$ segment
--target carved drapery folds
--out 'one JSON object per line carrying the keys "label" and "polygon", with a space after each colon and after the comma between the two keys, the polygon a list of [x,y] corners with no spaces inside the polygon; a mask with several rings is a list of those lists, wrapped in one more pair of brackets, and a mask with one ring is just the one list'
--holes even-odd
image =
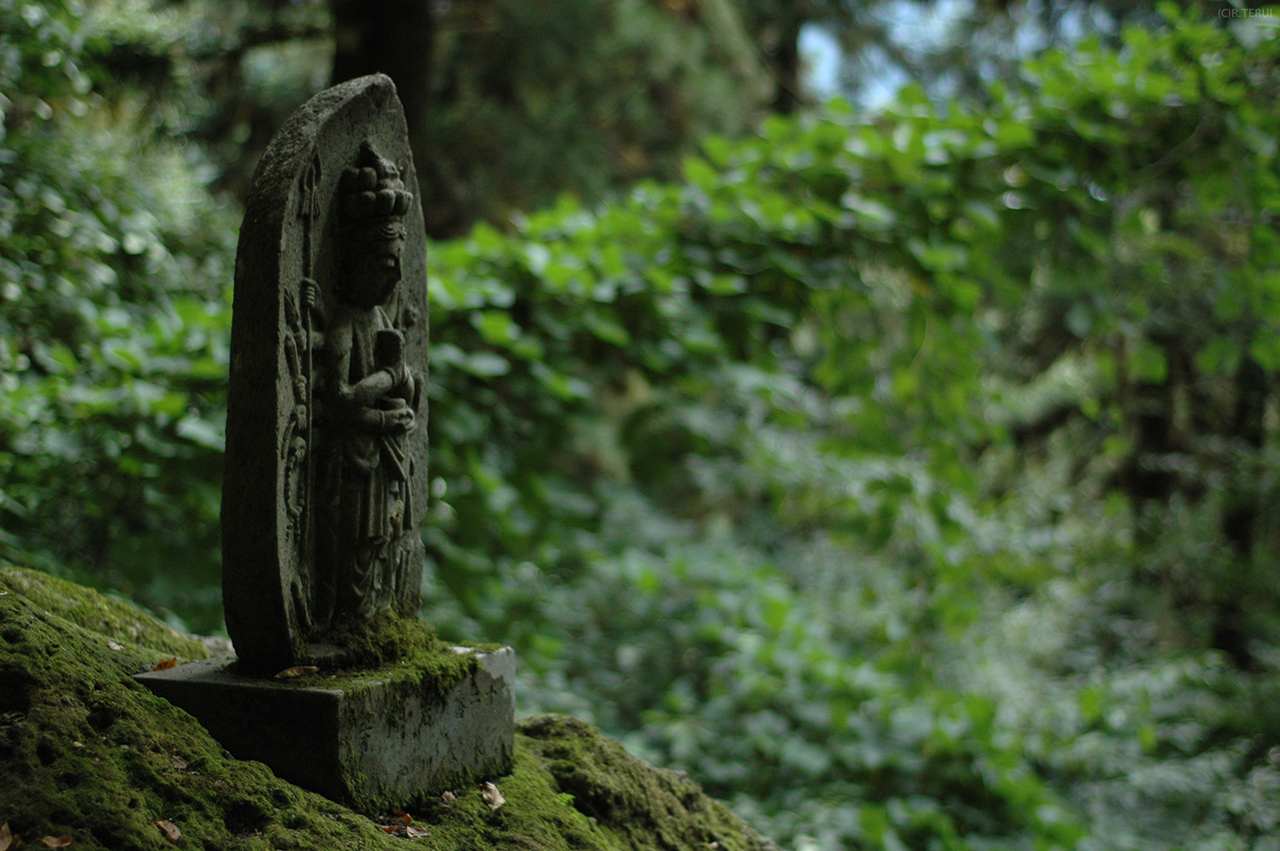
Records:
{"label": "carved drapery folds", "polygon": [[333,584],[333,617],[338,628],[363,619],[403,598],[412,550],[403,539],[413,525],[413,464],[409,439],[416,426],[423,379],[405,359],[403,331],[393,319],[406,233],[403,219],[413,198],[402,182],[399,168],[365,141],[356,164],[344,171],[338,190],[339,215],[343,228],[338,247],[338,278],[333,289],[336,300],[322,358],[326,387],[322,461],[325,467],[317,490],[322,496],[322,522],[316,561],[322,580]]}

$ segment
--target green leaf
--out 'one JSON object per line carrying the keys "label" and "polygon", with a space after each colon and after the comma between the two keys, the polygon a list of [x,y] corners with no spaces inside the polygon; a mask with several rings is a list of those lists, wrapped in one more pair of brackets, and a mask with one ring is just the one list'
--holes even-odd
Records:
{"label": "green leaf", "polygon": [[517,340],[520,334],[520,329],[507,312],[490,310],[472,315],[472,322],[486,342],[494,345],[508,346]]}
{"label": "green leaf", "polygon": [[621,347],[630,344],[631,337],[627,330],[613,318],[595,310],[590,310],[582,315],[585,326],[598,338],[613,345]]}
{"label": "green leaf", "polygon": [[187,416],[177,422],[175,428],[178,435],[203,447],[221,452],[224,448],[225,442],[225,436],[222,428],[207,420],[193,416]]}
{"label": "green leaf", "polygon": [[856,214],[855,227],[875,231],[884,231],[890,229],[896,222],[897,217],[891,208],[880,202],[852,191],[845,194],[841,199],[841,205]]}
{"label": "green leaf", "polygon": [[685,180],[706,192],[710,193],[714,191],[719,181],[718,172],[705,160],[699,157],[689,156],[683,162],[683,171]]}
{"label": "green leaf", "polygon": [[504,375],[511,369],[509,361],[496,353],[485,351],[478,351],[466,355],[458,364],[459,368],[477,377],[484,378],[492,378]]}
{"label": "green leaf", "polygon": [[1218,336],[1213,338],[1196,353],[1195,362],[1196,368],[1199,373],[1206,376],[1225,375],[1233,375],[1238,368],[1240,360],[1240,348],[1230,337]]}
{"label": "green leaf", "polygon": [[1147,341],[1142,341],[1135,345],[1129,355],[1128,364],[1129,369],[1134,378],[1150,384],[1160,384],[1164,382],[1168,373],[1168,362],[1164,351],[1158,346]]}

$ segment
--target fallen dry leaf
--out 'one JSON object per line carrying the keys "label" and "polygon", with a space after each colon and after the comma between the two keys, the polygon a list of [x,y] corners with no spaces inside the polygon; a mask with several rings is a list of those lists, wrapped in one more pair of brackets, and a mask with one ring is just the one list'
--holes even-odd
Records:
{"label": "fallen dry leaf", "polygon": [[393,834],[398,827],[395,825],[381,826],[385,833],[389,834]]}
{"label": "fallen dry leaf", "polygon": [[15,846],[15,837],[10,831],[9,824],[6,822],[0,825],[0,851],[8,851]]}
{"label": "fallen dry leaf", "polygon": [[187,769],[189,765],[188,761],[177,755],[172,755],[171,757],[172,765],[176,770],[183,771]]}
{"label": "fallen dry leaf", "polygon": [[108,646],[110,650],[115,651],[119,651],[125,648],[123,645],[113,640],[108,640]]}
{"label": "fallen dry leaf", "polygon": [[175,824],[167,820],[161,820],[154,823],[170,842],[176,844],[181,836],[181,832]]}
{"label": "fallen dry leaf", "polygon": [[493,782],[485,782],[482,786],[482,800],[490,807],[491,811],[495,811],[505,803],[505,799]]}
{"label": "fallen dry leaf", "polygon": [[430,833],[429,829],[413,825],[407,825],[405,829],[409,839],[421,838],[426,836]]}
{"label": "fallen dry leaf", "polygon": [[73,841],[71,837],[66,834],[61,836],[47,836],[42,839],[42,844],[48,848],[64,848],[70,846]]}
{"label": "fallen dry leaf", "polygon": [[164,660],[158,663],[154,666],[153,671],[159,671],[171,669],[177,665],[177,658],[169,658],[171,659]]}
{"label": "fallen dry leaf", "polygon": [[317,673],[319,669],[315,666],[294,666],[278,672],[274,677],[278,679],[285,679],[296,678],[310,674]]}
{"label": "fallen dry leaf", "polygon": [[456,799],[456,795],[451,791],[446,790],[441,796],[442,801],[446,804],[452,804]]}
{"label": "fallen dry leaf", "polygon": [[397,810],[396,814],[401,817],[404,825],[407,826],[411,824],[413,820],[410,814],[402,810]]}

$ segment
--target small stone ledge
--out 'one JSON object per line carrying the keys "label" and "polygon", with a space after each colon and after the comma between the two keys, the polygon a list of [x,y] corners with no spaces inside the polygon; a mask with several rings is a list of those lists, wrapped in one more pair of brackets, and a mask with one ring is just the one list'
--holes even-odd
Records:
{"label": "small stone ledge", "polygon": [[237,674],[233,655],[135,675],[136,681],[193,715],[233,757],[264,762],[281,778],[373,816],[477,779],[499,776],[511,771],[514,743],[514,651],[506,647],[491,651],[454,648],[459,654],[474,654],[475,666],[458,681],[441,682],[436,669],[415,659],[381,669],[313,675],[292,680],[265,679]]}

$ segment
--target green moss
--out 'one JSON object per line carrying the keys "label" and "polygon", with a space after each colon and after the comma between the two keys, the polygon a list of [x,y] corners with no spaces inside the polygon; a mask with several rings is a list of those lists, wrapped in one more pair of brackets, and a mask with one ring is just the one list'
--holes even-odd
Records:
{"label": "green moss", "polygon": [[[30,571],[0,570],[0,819],[33,845],[46,835],[71,835],[77,848],[171,849],[156,821],[172,821],[183,833],[176,847],[196,849],[402,849],[403,838],[390,836],[375,821],[282,781],[261,763],[233,760],[191,716],[134,684],[129,675],[173,656],[203,656],[203,649],[141,613],[86,589]],[[524,722],[517,736],[513,774],[492,779],[507,801],[492,812],[474,784],[458,790],[453,803],[431,800],[412,810],[414,824],[432,831],[414,846],[424,849],[707,849],[711,840],[730,850],[768,847],[752,830],[689,782],[646,766],[584,723],[546,716]],[[468,657],[420,647],[394,667],[406,677],[438,676],[446,681]],[[416,674],[411,660],[433,652],[438,664]]]}
{"label": "green moss", "polygon": [[704,849],[715,847],[729,851],[757,851],[775,846],[745,825],[724,804],[708,797],[697,784],[671,771],[654,768],[626,752],[620,743],[602,736],[594,727],[571,717],[546,715],[521,721],[518,726],[526,748],[538,757],[540,767],[549,775],[562,801],[572,800],[572,808],[596,824],[614,844],[601,847],[626,849]]}
{"label": "green moss", "polygon": [[[372,681],[394,687],[405,686],[417,693],[444,698],[465,678],[473,674],[476,668],[475,653],[462,652],[438,640],[431,629],[420,622],[422,630],[406,630],[428,640],[400,646],[404,652],[389,653],[385,661],[378,661],[382,656],[374,650],[375,644],[366,645],[362,664],[354,663],[346,667],[324,670],[312,677],[279,680],[280,687],[310,688],[319,684],[354,694],[371,687]],[[461,650],[477,649],[468,647]]]}
{"label": "green moss", "polygon": [[434,632],[427,624],[416,617],[416,612],[406,614],[385,610],[377,614],[371,621],[333,636],[330,640],[340,648],[347,668],[366,668],[379,667],[405,659],[420,652],[439,650],[440,644]]}
{"label": "green moss", "polygon": [[132,605],[88,590],[77,584],[37,571],[15,567],[0,568],[0,594],[7,592],[19,594],[41,609],[119,643],[129,642],[158,652],[166,658],[177,657],[184,661],[206,658],[209,653],[199,642],[182,636]]}
{"label": "green moss", "polygon": [[[362,670],[344,670],[321,673],[319,680],[299,681],[295,687],[306,688],[318,685],[343,691],[352,702],[361,702],[365,691],[376,691],[377,697],[369,696],[379,716],[388,719],[402,719],[410,717],[404,706],[411,702],[418,705],[445,702],[463,680],[474,676],[477,668],[477,655],[466,648],[453,648],[435,640],[432,634],[432,642],[393,664]],[[372,783],[348,762],[345,766],[347,787],[356,791],[352,808],[365,813],[387,812],[423,803],[417,799],[411,801],[397,800],[395,791]],[[441,781],[459,786],[472,785],[479,779],[464,771],[454,776],[440,776]],[[350,743],[344,743],[343,751],[351,752]]]}
{"label": "green moss", "polygon": [[[182,830],[184,847],[250,848],[255,829],[235,814],[263,811],[272,823],[292,821],[312,835],[313,847],[373,847],[383,839],[368,821],[275,778],[263,764],[233,761],[191,716],[134,684],[130,677],[185,648],[191,657],[205,655],[199,643],[187,641],[145,615],[80,587],[32,571],[0,571],[4,594],[0,599],[0,818],[32,843],[45,835],[71,835],[77,847],[155,849],[172,848],[154,822],[170,820]],[[82,626],[82,622],[104,625],[105,633]],[[369,840],[351,844],[351,835]]]}

